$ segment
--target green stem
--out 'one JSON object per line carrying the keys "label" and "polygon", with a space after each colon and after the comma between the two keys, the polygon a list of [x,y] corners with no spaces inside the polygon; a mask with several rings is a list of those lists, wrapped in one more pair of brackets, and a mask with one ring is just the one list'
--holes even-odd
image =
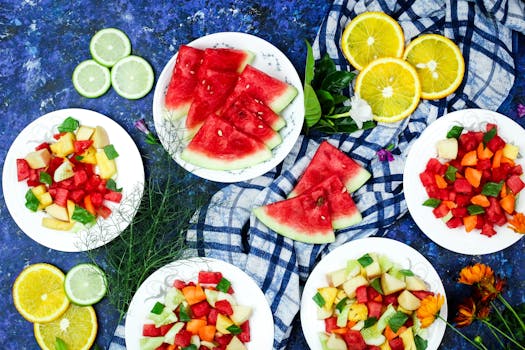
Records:
{"label": "green stem", "polygon": [[511,337],[497,327],[493,325],[489,322],[485,320],[482,319],[481,322],[486,325],[489,329],[492,329],[496,331],[506,338],[514,344],[519,348],[525,350],[525,347],[521,345]]}
{"label": "green stem", "polygon": [[515,311],[513,308],[506,300],[501,294],[498,294],[498,300],[500,300],[503,304],[514,316],[517,320],[521,327],[524,332],[525,330],[525,325],[523,321]]}
{"label": "green stem", "polygon": [[327,116],[324,117],[327,118],[332,119],[336,119],[340,118],[349,117],[350,115],[350,111],[346,112]]}
{"label": "green stem", "polygon": [[472,345],[477,349],[483,350],[487,350],[484,346],[482,347],[477,343],[470,339],[466,336],[453,325],[449,323],[446,319],[443,318],[439,315],[436,316],[441,319],[448,326],[455,332]]}
{"label": "green stem", "polygon": [[505,347],[505,346],[502,341],[498,335],[493,329],[489,328],[489,330],[495,338],[500,345],[503,350]]}
{"label": "green stem", "polygon": [[509,333],[510,334],[511,334],[514,339],[516,339],[508,323],[503,316],[499,310],[496,306],[493,301],[490,301],[490,303],[492,307],[493,308],[500,319]]}

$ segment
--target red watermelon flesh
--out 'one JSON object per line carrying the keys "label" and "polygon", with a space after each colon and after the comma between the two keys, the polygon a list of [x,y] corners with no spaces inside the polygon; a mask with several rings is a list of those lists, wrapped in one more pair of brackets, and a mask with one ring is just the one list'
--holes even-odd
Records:
{"label": "red watermelon flesh", "polygon": [[272,149],[279,145],[282,141],[280,134],[269,126],[254,113],[239,105],[234,104],[221,113],[221,117],[222,117],[243,132],[263,142],[271,149]]}
{"label": "red watermelon flesh", "polygon": [[252,52],[244,50],[239,50],[227,48],[208,48],[204,50],[203,63],[203,67],[220,71],[234,72],[241,73],[247,65],[253,60],[254,56]]}
{"label": "red watermelon flesh", "polygon": [[247,65],[241,74],[233,92],[226,104],[227,106],[231,103],[244,91],[254,98],[261,101],[269,107],[276,113],[281,112],[284,108],[290,104],[297,94],[297,90],[295,87],[267,74],[256,68],[250,65]]}
{"label": "red watermelon flesh", "polygon": [[362,216],[346,188],[337,175],[332,175],[313,188],[303,193],[309,193],[321,189],[325,191],[328,201],[332,222],[332,226],[334,230],[347,228],[362,221]]}
{"label": "red watermelon flesh", "polygon": [[173,119],[177,119],[187,114],[194,96],[193,94],[198,81],[197,74],[204,54],[203,50],[197,49],[183,44],[179,49],[176,61],[168,87],[165,98],[165,104]]}
{"label": "red watermelon flesh", "polygon": [[273,129],[277,131],[284,127],[286,124],[286,120],[272,110],[266,105],[263,102],[252,97],[245,92],[242,92],[237,96],[235,100],[231,102],[230,107],[233,106],[239,107],[247,110],[253,113],[262,120]]}
{"label": "red watermelon flesh", "polygon": [[187,115],[186,126],[190,136],[195,134],[201,126],[208,115],[216,112],[222,107],[225,100],[231,93],[238,79],[238,74],[234,72],[219,71],[211,69],[200,70],[201,79],[195,90],[195,96]]}
{"label": "red watermelon flesh", "polygon": [[261,207],[258,207],[253,210],[254,214],[261,222],[274,231],[286,237],[299,241],[307,243],[329,243],[335,241],[335,235],[332,227],[329,207],[326,195],[324,189],[317,189],[297,197],[272,203]]}
{"label": "red watermelon flesh", "polygon": [[340,150],[326,141],[323,141],[314,155],[310,163],[305,170],[295,187],[289,195],[289,198],[294,197],[317,185],[331,175],[337,175],[350,193],[361,187],[371,176],[368,171]]}
{"label": "red watermelon flesh", "polygon": [[245,134],[215,114],[206,115],[205,122],[191,141],[181,154],[181,158],[187,162],[203,168],[218,170],[230,170],[246,168],[264,161],[270,159],[272,155],[271,151],[261,142]]}

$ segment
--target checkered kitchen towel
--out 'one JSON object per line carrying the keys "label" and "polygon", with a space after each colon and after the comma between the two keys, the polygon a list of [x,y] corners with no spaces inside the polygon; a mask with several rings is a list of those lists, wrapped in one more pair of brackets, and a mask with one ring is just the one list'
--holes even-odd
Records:
{"label": "checkered kitchen towel", "polygon": [[[356,238],[385,233],[386,228],[406,213],[402,182],[404,161],[411,142],[435,119],[450,111],[466,108],[483,108],[496,110],[508,95],[514,79],[513,41],[517,40],[517,32],[525,33],[525,9],[522,0],[448,0],[358,1],[336,0],[320,29],[313,47],[317,59],[326,52],[334,59],[339,69],[352,69],[343,57],[339,47],[341,33],[348,21],[364,11],[383,11],[397,19],[403,28],[407,42],[422,33],[442,33],[459,44],[467,65],[463,83],[455,94],[439,101],[423,101],[409,119],[390,125],[379,124],[376,128],[347,135],[332,136],[327,139],[367,168],[374,175],[365,185],[352,195],[364,218],[359,225],[337,232],[336,242],[326,245],[315,245],[296,242],[275,233],[257,221],[251,213],[252,208],[285,198],[309,162],[321,139],[304,137],[300,139],[284,162],[272,171],[253,180],[229,185],[214,195],[210,203],[196,214],[192,228],[188,231],[187,240],[194,248],[194,255],[218,258],[240,267],[254,278],[265,294],[274,316],[275,328],[274,349],[285,349],[290,334],[292,322],[299,310],[300,286],[321,257],[339,245]],[[391,144],[396,145],[393,162],[380,162],[375,152]],[[118,327],[111,349],[119,349],[123,343],[123,326]]]}

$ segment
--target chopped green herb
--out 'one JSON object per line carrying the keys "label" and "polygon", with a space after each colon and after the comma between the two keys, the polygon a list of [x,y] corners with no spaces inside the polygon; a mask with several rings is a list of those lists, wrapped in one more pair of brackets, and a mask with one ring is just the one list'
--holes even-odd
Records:
{"label": "chopped green herb", "polygon": [[393,332],[397,332],[402,325],[408,320],[408,315],[403,312],[399,311],[396,311],[388,321],[388,325],[389,325]]}
{"label": "chopped green herb", "polygon": [[372,280],[370,284],[379,294],[383,295],[384,293],[381,286],[380,279],[381,278],[377,278],[373,280]]}
{"label": "chopped green herb", "polygon": [[224,293],[228,292],[229,289],[231,285],[231,282],[227,279],[223,277],[222,277],[218,284],[217,283],[216,289],[219,291],[226,292]]}
{"label": "chopped green herb", "polygon": [[121,192],[122,190],[122,188],[117,188],[116,182],[111,178],[109,178],[106,183],[106,188],[112,191],[117,192]]}
{"label": "chopped green herb", "polygon": [[61,338],[57,337],[56,336],[55,346],[55,350],[67,350],[68,348],[66,343]]}
{"label": "chopped green herb", "polygon": [[485,212],[484,208],[478,205],[469,205],[467,208],[468,211],[470,215],[475,215],[484,214]]}
{"label": "chopped green herb", "polygon": [[25,197],[26,201],[25,206],[30,210],[34,212],[35,212],[38,210],[39,202],[38,198],[36,197],[31,189],[29,189],[26,193]]}
{"label": "chopped green herb", "polygon": [[456,179],[456,174],[458,170],[458,169],[453,166],[449,165],[445,173],[445,178],[451,181],[455,181]]}
{"label": "chopped green herb", "polygon": [[416,350],[426,350],[428,345],[428,341],[420,336],[419,335],[415,335],[414,340],[416,346]]}
{"label": "chopped green herb", "polygon": [[453,126],[448,132],[446,136],[448,138],[454,138],[458,139],[461,135],[463,130],[463,127],[459,126]]}
{"label": "chopped green herb", "polygon": [[403,269],[399,270],[400,273],[405,276],[414,276],[414,274],[411,270],[407,269]]}
{"label": "chopped green herb", "polygon": [[318,292],[312,298],[315,303],[320,307],[322,307],[324,306],[326,302],[322,295]]}
{"label": "chopped green herb", "polygon": [[357,259],[357,260],[362,267],[365,267],[373,263],[373,259],[368,253]]}
{"label": "chopped green herb", "polygon": [[236,335],[241,333],[242,331],[240,327],[234,324],[232,324],[232,325],[226,328],[230,333]]}
{"label": "chopped green herb", "polygon": [[190,307],[185,304],[181,304],[180,308],[179,309],[179,320],[183,322],[187,322],[191,320],[189,308]]}
{"label": "chopped green herb", "polygon": [[191,344],[187,346],[181,348],[181,350],[196,350],[198,349],[196,345],[195,344]]}
{"label": "chopped green herb", "polygon": [[119,155],[112,144],[111,144],[104,147],[104,151],[108,159],[114,159],[118,157]]}
{"label": "chopped green herb", "polygon": [[158,315],[160,315],[164,309],[165,307],[165,305],[159,302],[156,302],[152,309],[151,308],[151,313]]}
{"label": "chopped green herb", "polygon": [[52,183],[52,179],[51,175],[46,172],[41,172],[40,175],[39,181],[42,183],[49,185],[53,184]]}
{"label": "chopped green herb", "polygon": [[75,159],[78,161],[80,161],[84,159],[84,156],[77,155],[76,157],[75,155]]}
{"label": "chopped green herb", "polygon": [[62,124],[58,126],[58,131],[61,132],[72,132],[76,130],[79,126],[79,121],[71,117],[67,117],[63,122]]}
{"label": "chopped green herb", "polygon": [[496,136],[497,132],[497,130],[495,127],[493,128],[485,133],[484,132],[483,138],[483,142],[485,145]]}
{"label": "chopped green herb", "polygon": [[83,224],[87,224],[95,221],[96,217],[83,208],[77,205],[76,204],[72,217],[72,219],[79,222]]}
{"label": "chopped green herb", "polygon": [[484,195],[488,196],[497,197],[499,194],[501,190],[503,185],[503,181],[502,181],[498,183],[492,182],[487,182],[483,187],[481,193]]}
{"label": "chopped green herb", "polygon": [[371,318],[367,318],[364,323],[364,328],[368,328],[372,326],[377,323],[378,319],[375,317],[369,317]]}
{"label": "chopped green herb", "polygon": [[346,305],[346,303],[348,299],[348,297],[345,297],[342,299],[337,303],[335,308],[340,312],[341,312]]}
{"label": "chopped green herb", "polygon": [[433,198],[429,198],[423,202],[423,206],[427,206],[429,207],[436,208],[441,204],[441,200],[439,199]]}

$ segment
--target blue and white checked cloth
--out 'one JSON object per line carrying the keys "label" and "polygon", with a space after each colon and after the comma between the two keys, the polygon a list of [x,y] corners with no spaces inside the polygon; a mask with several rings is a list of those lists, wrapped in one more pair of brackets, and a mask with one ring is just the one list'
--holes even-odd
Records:
{"label": "blue and white checked cloth", "polygon": [[[364,11],[382,11],[396,18],[403,28],[407,42],[422,33],[442,33],[460,45],[466,64],[466,70],[463,83],[455,94],[437,101],[423,101],[409,119],[393,124],[379,124],[376,128],[351,134],[331,136],[328,140],[367,168],[374,175],[365,185],[352,195],[363,216],[363,221],[358,225],[338,232],[334,243],[326,245],[315,245],[296,242],[275,233],[257,221],[251,213],[252,208],[286,198],[319,145],[320,138],[300,138],[290,154],[277,168],[253,180],[229,185],[214,195],[209,204],[196,213],[187,236],[193,254],[221,259],[242,268],[256,281],[265,294],[274,316],[275,328],[274,349],[286,348],[293,320],[299,310],[302,283],[322,256],[343,243],[361,237],[385,233],[388,227],[406,213],[407,209],[403,194],[402,178],[404,163],[410,144],[432,121],[450,111],[466,108],[483,108],[496,110],[506,98],[514,82],[514,62],[513,53],[516,48],[517,32],[525,33],[525,4],[520,0],[449,0],[357,1],[335,0],[319,31],[313,47],[315,57],[319,58],[326,52],[334,59],[339,69],[351,70],[339,48],[340,36],[348,21]],[[391,144],[395,145],[393,162],[379,162],[376,152]],[[117,329],[110,349],[122,349],[124,345],[122,324]]]}

